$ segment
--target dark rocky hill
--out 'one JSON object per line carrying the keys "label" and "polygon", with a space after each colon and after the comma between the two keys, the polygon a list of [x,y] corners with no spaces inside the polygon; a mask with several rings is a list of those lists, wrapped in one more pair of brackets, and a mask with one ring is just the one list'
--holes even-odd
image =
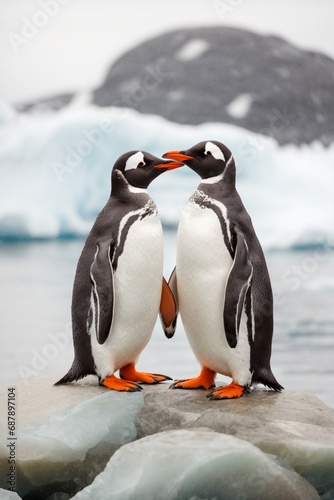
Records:
{"label": "dark rocky hill", "polygon": [[[334,141],[334,60],[322,54],[303,50],[277,37],[259,35],[245,30],[225,27],[183,29],[166,33],[142,43],[126,53],[112,64],[105,80],[100,87],[94,90],[90,100],[98,106],[130,107],[140,112],[160,115],[171,121],[186,124],[198,124],[208,122],[223,122],[237,125],[274,138],[281,144],[308,144],[316,140],[327,146]],[[59,109],[71,103],[73,96],[68,94],[21,106],[18,110],[30,112]]]}
{"label": "dark rocky hill", "polygon": [[113,64],[102,86],[94,92],[94,102],[103,107],[113,103],[119,106],[132,107],[143,113],[152,113],[161,115],[172,121],[187,124],[197,124],[205,122],[224,122],[239,125],[255,132],[264,133],[277,139],[279,143],[308,143],[318,139],[327,146],[334,140],[334,61],[325,55],[302,50],[277,37],[259,35],[243,30],[223,27],[180,30],[167,33],[143,43],[127,53]]}

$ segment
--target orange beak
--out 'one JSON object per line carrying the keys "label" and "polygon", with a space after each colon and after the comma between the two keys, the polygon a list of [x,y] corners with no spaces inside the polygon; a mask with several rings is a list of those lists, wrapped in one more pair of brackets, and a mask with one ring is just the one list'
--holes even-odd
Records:
{"label": "orange beak", "polygon": [[154,168],[162,169],[171,170],[182,167],[183,165],[184,164],[179,161],[173,161],[169,162],[166,162],[155,165]]}
{"label": "orange beak", "polygon": [[175,151],[170,151],[162,155],[164,157],[162,158],[167,158],[175,160],[179,162],[185,162],[186,160],[190,160],[195,159],[191,156],[187,155],[184,154],[179,151],[173,150]]}

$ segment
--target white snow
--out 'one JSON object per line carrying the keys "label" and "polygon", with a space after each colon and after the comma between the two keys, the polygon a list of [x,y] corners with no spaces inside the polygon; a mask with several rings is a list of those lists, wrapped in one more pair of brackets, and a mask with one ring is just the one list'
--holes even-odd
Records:
{"label": "white snow", "polygon": [[185,91],[181,89],[179,90],[169,91],[166,97],[171,101],[182,101],[183,98],[184,100],[185,95]]}
{"label": "white snow", "polygon": [[188,61],[200,58],[204,54],[209,50],[211,45],[205,40],[201,39],[191,39],[177,51],[175,55],[175,59],[182,61]]}
{"label": "white snow", "polygon": [[246,498],[250,500],[279,500],[283,498],[296,499],[308,498],[310,500],[319,498],[316,492],[309,483],[295,473],[278,465],[271,456],[265,454],[251,444],[232,436],[221,434],[205,429],[198,428],[193,430],[181,430],[162,432],[139,440],[123,447],[116,452],[100,475],[96,477],[93,483],[74,496],[74,500],[105,500],[133,500],[138,499],[153,500],[162,499],[166,500],[198,498],[223,498],[229,500]]}
{"label": "white snow", "polygon": [[245,117],[248,113],[251,107],[252,103],[252,99],[250,95],[248,94],[241,94],[238,96],[232,101],[227,105],[226,109],[229,115],[237,119],[241,119]]}

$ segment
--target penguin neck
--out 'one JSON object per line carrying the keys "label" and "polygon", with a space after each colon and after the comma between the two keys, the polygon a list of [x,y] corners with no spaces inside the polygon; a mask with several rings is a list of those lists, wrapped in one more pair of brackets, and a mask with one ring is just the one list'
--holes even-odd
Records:
{"label": "penguin neck", "polygon": [[202,179],[201,183],[208,184],[215,184],[223,179],[224,173],[221,174],[213,177],[211,177]]}
{"label": "penguin neck", "polygon": [[236,169],[234,160],[232,155],[227,162],[224,171],[220,174],[216,176],[203,179],[199,185],[206,185],[219,186],[219,189],[222,191],[224,196],[228,196],[230,194],[235,191],[236,175]]}
{"label": "penguin neck", "polygon": [[[143,200],[146,202],[149,197],[147,190],[143,188],[133,187],[135,186],[130,185],[122,173],[121,171],[115,170],[112,173],[112,184],[111,195],[117,198],[121,201],[127,202],[130,201],[134,201],[134,199]],[[142,196],[137,197],[141,194]]]}
{"label": "penguin neck", "polygon": [[128,191],[129,189],[130,193],[141,194],[141,193],[148,194],[147,191],[147,189],[143,188],[136,187],[131,185],[132,184],[128,184]]}

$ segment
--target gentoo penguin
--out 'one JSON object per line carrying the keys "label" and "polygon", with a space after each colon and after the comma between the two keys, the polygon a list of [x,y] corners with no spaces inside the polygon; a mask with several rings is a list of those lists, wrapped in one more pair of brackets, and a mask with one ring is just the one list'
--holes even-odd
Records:
{"label": "gentoo penguin", "polygon": [[[136,371],[135,364],[140,354],[150,339],[159,310],[166,330],[176,314],[173,296],[162,276],[163,262],[163,242],[162,229],[156,206],[147,192],[147,188],[151,182],[163,172],[182,166],[179,162],[162,160],[146,152],[138,151],[124,153],[116,162],[112,171],[112,188],[110,198],[98,216],[89,234],[78,262],[73,288],[72,305],[72,326],[75,357],[69,372],[54,385],[72,382],[90,374],[96,374],[99,378],[100,383],[110,389],[121,391],[136,391],[141,389],[140,383],[154,384],[171,378],[163,375]],[[119,371],[121,378],[117,378],[114,373]]]}
{"label": "gentoo penguin", "polygon": [[170,279],[170,286],[177,301],[183,323],[190,345],[202,368],[199,377],[177,381],[170,387],[192,389],[214,387],[216,372],[231,377],[232,383],[214,390],[206,396],[212,399],[227,399],[239,397],[249,390],[252,384],[261,383],[277,391],[283,389],[272,373],[270,363],[273,328],[273,301],[270,280],[263,252],[250,218],[235,188],[235,164],[231,151],[222,143],[215,141],[203,141],[185,151],[170,151],[162,157],[184,162],[203,179],[183,210],[178,229],[176,267]]}

